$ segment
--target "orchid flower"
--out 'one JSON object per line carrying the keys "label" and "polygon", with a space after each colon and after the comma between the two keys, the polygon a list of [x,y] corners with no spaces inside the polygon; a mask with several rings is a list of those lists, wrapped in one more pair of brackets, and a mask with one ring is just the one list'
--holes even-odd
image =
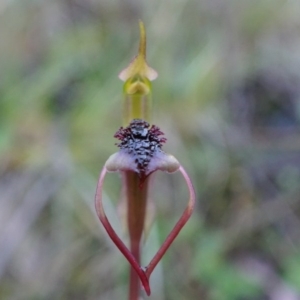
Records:
{"label": "orchid flower", "polygon": [[[195,192],[191,181],[187,173],[174,156],[163,152],[162,147],[166,140],[162,131],[155,125],[150,126],[148,122],[151,114],[151,81],[157,77],[157,73],[147,65],[145,58],[146,40],[144,26],[140,21],[140,29],[141,35],[139,53],[127,68],[120,73],[119,77],[124,81],[123,121],[124,125],[116,132],[115,137],[121,142],[118,144],[119,150],[108,158],[100,174],[96,191],[95,204],[97,215],[111,239],[131,265],[130,274],[129,300],[139,300],[140,282],[148,296],[151,292],[149,280],[151,274],[190,217],[195,206]],[[140,259],[141,238],[145,227],[145,219],[147,212],[148,191],[151,187],[149,180],[157,170],[172,174],[178,170],[182,175],[188,187],[189,195],[187,206],[182,215],[161,246],[147,266],[141,266]],[[102,198],[102,193],[105,176],[109,172],[119,172],[122,177],[122,189],[121,197],[126,201],[127,209],[127,222],[130,244],[128,248],[117,234],[111,225],[105,213]]]}

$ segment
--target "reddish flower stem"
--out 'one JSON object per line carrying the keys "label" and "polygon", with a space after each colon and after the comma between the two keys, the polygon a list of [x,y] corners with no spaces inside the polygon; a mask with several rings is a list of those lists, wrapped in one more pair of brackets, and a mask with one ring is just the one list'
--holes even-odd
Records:
{"label": "reddish flower stem", "polygon": [[[127,218],[129,234],[130,242],[130,249],[132,254],[140,266],[140,245],[142,234],[143,234],[147,203],[148,185],[148,179],[144,182],[141,188],[140,182],[140,178],[136,172],[130,171],[125,171],[122,175],[124,190],[124,195],[127,201]],[[129,300],[138,300],[140,292],[140,284],[138,276],[133,267],[131,267],[130,274],[129,296]]]}

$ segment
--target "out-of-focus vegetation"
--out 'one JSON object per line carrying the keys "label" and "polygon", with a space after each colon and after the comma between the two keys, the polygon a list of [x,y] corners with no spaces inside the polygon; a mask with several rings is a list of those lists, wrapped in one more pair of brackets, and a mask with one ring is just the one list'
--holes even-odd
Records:
{"label": "out-of-focus vegetation", "polygon": [[[191,220],[165,256],[159,269],[153,274],[151,299],[160,300],[204,299],[213,300],[300,300],[300,83],[300,2],[296,0],[287,1],[203,0],[150,1],[44,0],[2,0],[0,4],[0,234],[0,299],[54,299],[127,299],[128,264],[107,238],[94,212],[93,199],[98,173],[108,156],[115,151],[113,135],[121,123],[121,83],[116,76],[138,50],[138,19],[145,21],[148,37],[148,62],[160,73],[153,85],[155,123],[162,128],[168,138],[165,150],[175,155],[191,174],[197,193],[197,208]],[[145,259],[154,252],[178,217],[187,198],[179,176],[161,174],[155,183],[156,221],[145,245]],[[106,182],[106,203],[110,207],[117,202],[119,185],[117,175]],[[116,219],[115,225],[122,234],[121,222]]]}

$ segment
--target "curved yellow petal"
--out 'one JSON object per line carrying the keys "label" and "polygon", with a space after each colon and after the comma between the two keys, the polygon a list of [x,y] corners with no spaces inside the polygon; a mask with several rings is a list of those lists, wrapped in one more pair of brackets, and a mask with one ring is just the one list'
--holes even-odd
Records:
{"label": "curved yellow petal", "polygon": [[141,79],[145,78],[149,80],[150,81],[152,81],[157,78],[158,75],[156,71],[149,66],[146,61],[146,36],[145,29],[144,25],[142,21],[139,22],[140,30],[140,39],[139,50],[138,54],[132,61],[127,68],[126,68],[119,73],[119,78],[124,82],[131,78],[141,78]]}

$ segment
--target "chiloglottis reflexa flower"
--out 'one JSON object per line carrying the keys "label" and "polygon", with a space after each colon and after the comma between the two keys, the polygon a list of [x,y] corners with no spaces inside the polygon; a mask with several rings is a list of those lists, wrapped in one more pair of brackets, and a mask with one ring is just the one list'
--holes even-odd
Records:
{"label": "chiloglottis reflexa flower", "polygon": [[[138,276],[147,294],[150,295],[150,290],[149,279],[152,272],[190,217],[194,208],[195,202],[195,194],[193,186],[187,173],[174,156],[166,153],[162,150],[162,146],[166,141],[162,131],[155,125],[150,126],[147,122],[141,119],[135,119],[130,122],[128,127],[122,127],[116,132],[115,137],[120,140],[119,146],[119,151],[109,157],[104,166],[100,174],[95,197],[95,205],[97,214],[100,220],[111,239],[126,258]],[[187,185],[189,193],[189,197],[186,208],[178,221],[154,256],[147,266],[141,266],[136,254],[132,253],[116,233],[109,221],[104,211],[102,199],[102,193],[104,181],[107,172],[120,172],[125,177],[133,173],[138,175],[140,183],[137,189],[143,190],[145,187],[144,183],[157,171],[162,171],[168,173],[172,173],[179,171],[182,175]],[[129,193],[137,193],[132,188],[126,179],[121,183],[124,185],[123,190],[129,190]],[[143,227],[144,224],[137,223],[133,225]],[[129,218],[135,218],[135,216],[129,216]],[[130,196],[127,201],[130,201]]]}

